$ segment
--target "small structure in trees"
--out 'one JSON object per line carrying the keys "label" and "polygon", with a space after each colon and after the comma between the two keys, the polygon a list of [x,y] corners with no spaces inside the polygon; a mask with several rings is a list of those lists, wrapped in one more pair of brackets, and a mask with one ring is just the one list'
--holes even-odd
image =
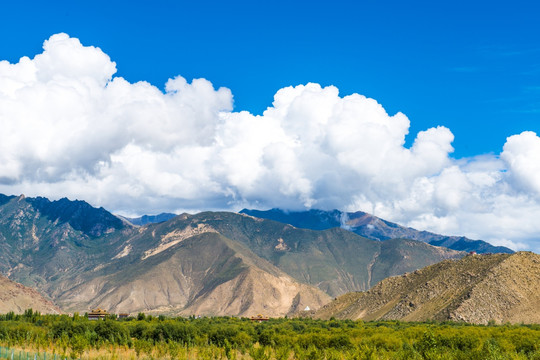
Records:
{"label": "small structure in trees", "polygon": [[260,322],[269,320],[269,317],[266,317],[261,314],[256,315],[258,316],[254,316],[250,318],[250,320]]}
{"label": "small structure in trees", "polygon": [[95,320],[106,319],[104,318],[110,314],[105,310],[98,308],[97,308],[88,313],[88,319],[91,320]]}

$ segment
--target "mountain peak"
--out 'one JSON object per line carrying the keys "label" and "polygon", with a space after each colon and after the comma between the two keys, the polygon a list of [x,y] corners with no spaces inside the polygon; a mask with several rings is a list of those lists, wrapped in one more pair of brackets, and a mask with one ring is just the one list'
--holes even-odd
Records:
{"label": "mountain peak", "polygon": [[67,198],[63,198],[52,202],[45,198],[38,198],[30,200],[31,203],[52,221],[68,222],[73,228],[93,237],[98,237],[106,233],[124,228],[126,226],[123,221],[106,210],[102,207],[98,208],[93,207],[85,201],[78,200],[72,201]]}
{"label": "mountain peak", "polygon": [[35,198],[27,197],[23,194],[17,196],[8,196],[0,194],[0,206],[4,205],[14,199],[17,203],[21,204],[26,203],[47,218],[52,222],[69,223],[73,229],[80,231],[89,236],[94,237],[98,237],[106,233],[124,228],[127,225],[120,219],[101,207],[97,208],[93,207],[85,201],[77,200],[72,201],[65,197],[58,200],[52,201],[44,197],[37,197]]}
{"label": "mountain peak", "polygon": [[2,194],[0,194],[0,206],[6,204],[14,198],[16,196],[9,196]]}

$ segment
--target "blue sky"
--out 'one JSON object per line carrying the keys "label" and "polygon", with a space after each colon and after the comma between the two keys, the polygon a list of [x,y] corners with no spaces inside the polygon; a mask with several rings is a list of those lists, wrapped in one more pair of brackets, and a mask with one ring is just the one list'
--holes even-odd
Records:
{"label": "blue sky", "polygon": [[118,75],[132,82],[143,80],[162,88],[169,77],[180,75],[188,79],[205,77],[215,85],[229,87],[234,95],[235,109],[259,114],[271,104],[275,92],[282,87],[312,82],[338,86],[341,95],[357,93],[376,99],[391,115],[401,110],[411,121],[409,144],[418,131],[437,125],[448,126],[455,136],[453,157],[458,158],[486,153],[500,153],[506,137],[527,130],[540,132],[540,28],[537,17],[540,5],[533,1],[455,1],[449,2],[415,1],[410,2],[396,1],[155,1],[57,1],[53,2],[32,1],[4,3],[0,25],[0,55],[14,63],[23,55],[31,56],[40,52],[43,40],[58,32],[65,32],[87,44],[98,46],[117,63]]}
{"label": "blue sky", "polygon": [[3,3],[0,18],[0,193],[78,199],[129,216],[167,212],[282,208],[298,210],[313,208],[367,211],[388,220],[419,229],[486,240],[494,244],[540,251],[540,122],[540,44],[539,5],[532,1],[368,1],[188,1],[35,1]]}

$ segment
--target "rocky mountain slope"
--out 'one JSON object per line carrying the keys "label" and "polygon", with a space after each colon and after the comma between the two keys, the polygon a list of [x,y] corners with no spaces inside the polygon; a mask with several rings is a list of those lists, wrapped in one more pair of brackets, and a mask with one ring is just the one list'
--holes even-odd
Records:
{"label": "rocky mountain slope", "polygon": [[540,259],[540,255],[528,252],[521,252],[512,254],[471,255],[459,260],[447,260],[407,274],[383,280],[367,292],[349,293],[338,298],[315,313],[315,318],[327,318],[334,317],[343,319],[386,320],[394,319],[412,321],[439,320],[447,320],[486,324],[492,320],[498,323],[540,323]]}
{"label": "rocky mountain slope", "polygon": [[47,293],[58,285],[56,281],[87,270],[107,259],[106,252],[108,248],[135,232],[135,228],[119,219],[103,209],[97,209],[82,201],[71,201],[64,199],[54,202],[41,198],[27,198],[22,195],[17,197],[0,197],[0,249],[0,273],[25,285],[31,286]]}
{"label": "rocky mountain slope", "polygon": [[32,309],[41,313],[59,314],[62,311],[50,301],[47,300],[35,290],[12,281],[3,276],[0,276],[0,313],[4,314],[10,312],[21,314],[27,309]]}
{"label": "rocky mountain slope", "polygon": [[313,287],[300,283],[267,262],[260,259],[241,244],[222,236],[215,231],[204,226],[187,226],[178,228],[177,222],[137,228],[115,217],[105,210],[93,208],[85,202],[63,200],[52,202],[42,198],[3,197],[0,209],[0,267],[3,273],[17,280],[33,286],[49,296],[65,310],[83,312],[98,306],[115,312],[136,312],[140,311],[182,314],[194,313],[210,315],[252,315],[262,312],[272,316],[284,315],[302,306],[318,307],[330,299],[328,295]]}
{"label": "rocky mountain slope", "polygon": [[420,242],[405,240],[394,240],[390,242],[373,241],[339,228],[320,231],[301,229],[281,223],[233,213],[221,212],[204,212],[194,215],[184,215],[164,224],[176,229],[200,227],[209,227],[225,237],[241,243],[257,256],[269,262],[298,281],[315,286],[332,296],[339,295],[352,290],[366,290],[382,279],[392,275],[404,273],[445,259],[463,257],[463,253],[443,248],[430,246]]}
{"label": "rocky mountain slope", "polygon": [[114,309],[127,308],[150,310],[179,314],[191,313],[248,315],[254,312],[275,315],[284,315],[306,307],[317,308],[334,296],[355,289],[366,289],[389,274],[399,274],[442,259],[460,257],[461,253],[417,242],[397,240],[383,243],[363,238],[339,228],[320,232],[296,228],[273,221],[257,219],[239,214],[222,212],[206,212],[194,215],[184,214],[168,221],[139,228],[137,233],[112,252],[109,263],[70,281],[81,284],[61,293],[56,291],[52,296],[63,300],[59,303],[67,309],[100,304]]}
{"label": "rocky mountain slope", "polygon": [[[329,296],[315,288],[298,282],[275,267],[259,258],[238,243],[226,238],[209,228],[199,227],[169,231],[158,227],[153,227],[130,239],[123,249],[112,258],[109,264],[95,270],[93,274],[84,274],[79,278],[80,284],[68,290],[54,294],[63,309],[75,309],[100,306],[115,311],[136,312],[140,311],[181,315],[193,314],[251,316],[260,313],[276,316],[282,316],[306,306],[317,308],[329,301]],[[143,251],[138,250],[145,242],[152,246]]]}
{"label": "rocky mountain slope", "polygon": [[483,253],[514,253],[511,249],[500,246],[494,246],[482,240],[473,240],[460,236],[446,236],[424,231],[420,231],[390,222],[360,211],[352,213],[335,210],[330,211],[314,210],[295,212],[288,212],[278,209],[273,209],[266,211],[243,209],[242,213],[260,218],[269,219],[293,225],[297,227],[318,230],[329,229],[335,227],[341,227],[364,237],[377,240],[385,240],[399,238],[421,241],[437,246],[441,246],[460,251]]}
{"label": "rocky mountain slope", "polygon": [[103,209],[96,209],[84,202],[64,199],[52,202],[44,198],[7,197],[0,197],[0,271],[14,280],[36,288],[67,310],[83,312],[95,307],[121,312],[156,312],[176,314],[237,315],[251,315],[261,312],[272,316],[284,315],[305,307],[317,308],[332,297],[351,291],[366,290],[385,277],[417,269],[444,259],[463,257],[463,253],[410,240],[372,241],[340,228],[318,231],[297,228],[278,222],[228,212],[205,212],[194,215],[184,214],[164,222],[137,227],[114,216]]}

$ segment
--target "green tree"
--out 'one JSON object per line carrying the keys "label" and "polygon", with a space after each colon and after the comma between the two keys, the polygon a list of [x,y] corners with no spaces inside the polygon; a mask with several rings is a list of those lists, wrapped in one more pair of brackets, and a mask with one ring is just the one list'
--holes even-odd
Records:
{"label": "green tree", "polygon": [[254,360],[269,360],[271,356],[270,353],[266,347],[260,346],[256,347],[254,346],[250,348],[249,349],[249,354],[252,358]]}
{"label": "green tree", "polygon": [[83,335],[77,334],[73,336],[72,336],[69,342],[69,343],[71,350],[70,356],[72,359],[76,359],[81,357],[81,356],[88,346],[88,342],[86,337]]}

